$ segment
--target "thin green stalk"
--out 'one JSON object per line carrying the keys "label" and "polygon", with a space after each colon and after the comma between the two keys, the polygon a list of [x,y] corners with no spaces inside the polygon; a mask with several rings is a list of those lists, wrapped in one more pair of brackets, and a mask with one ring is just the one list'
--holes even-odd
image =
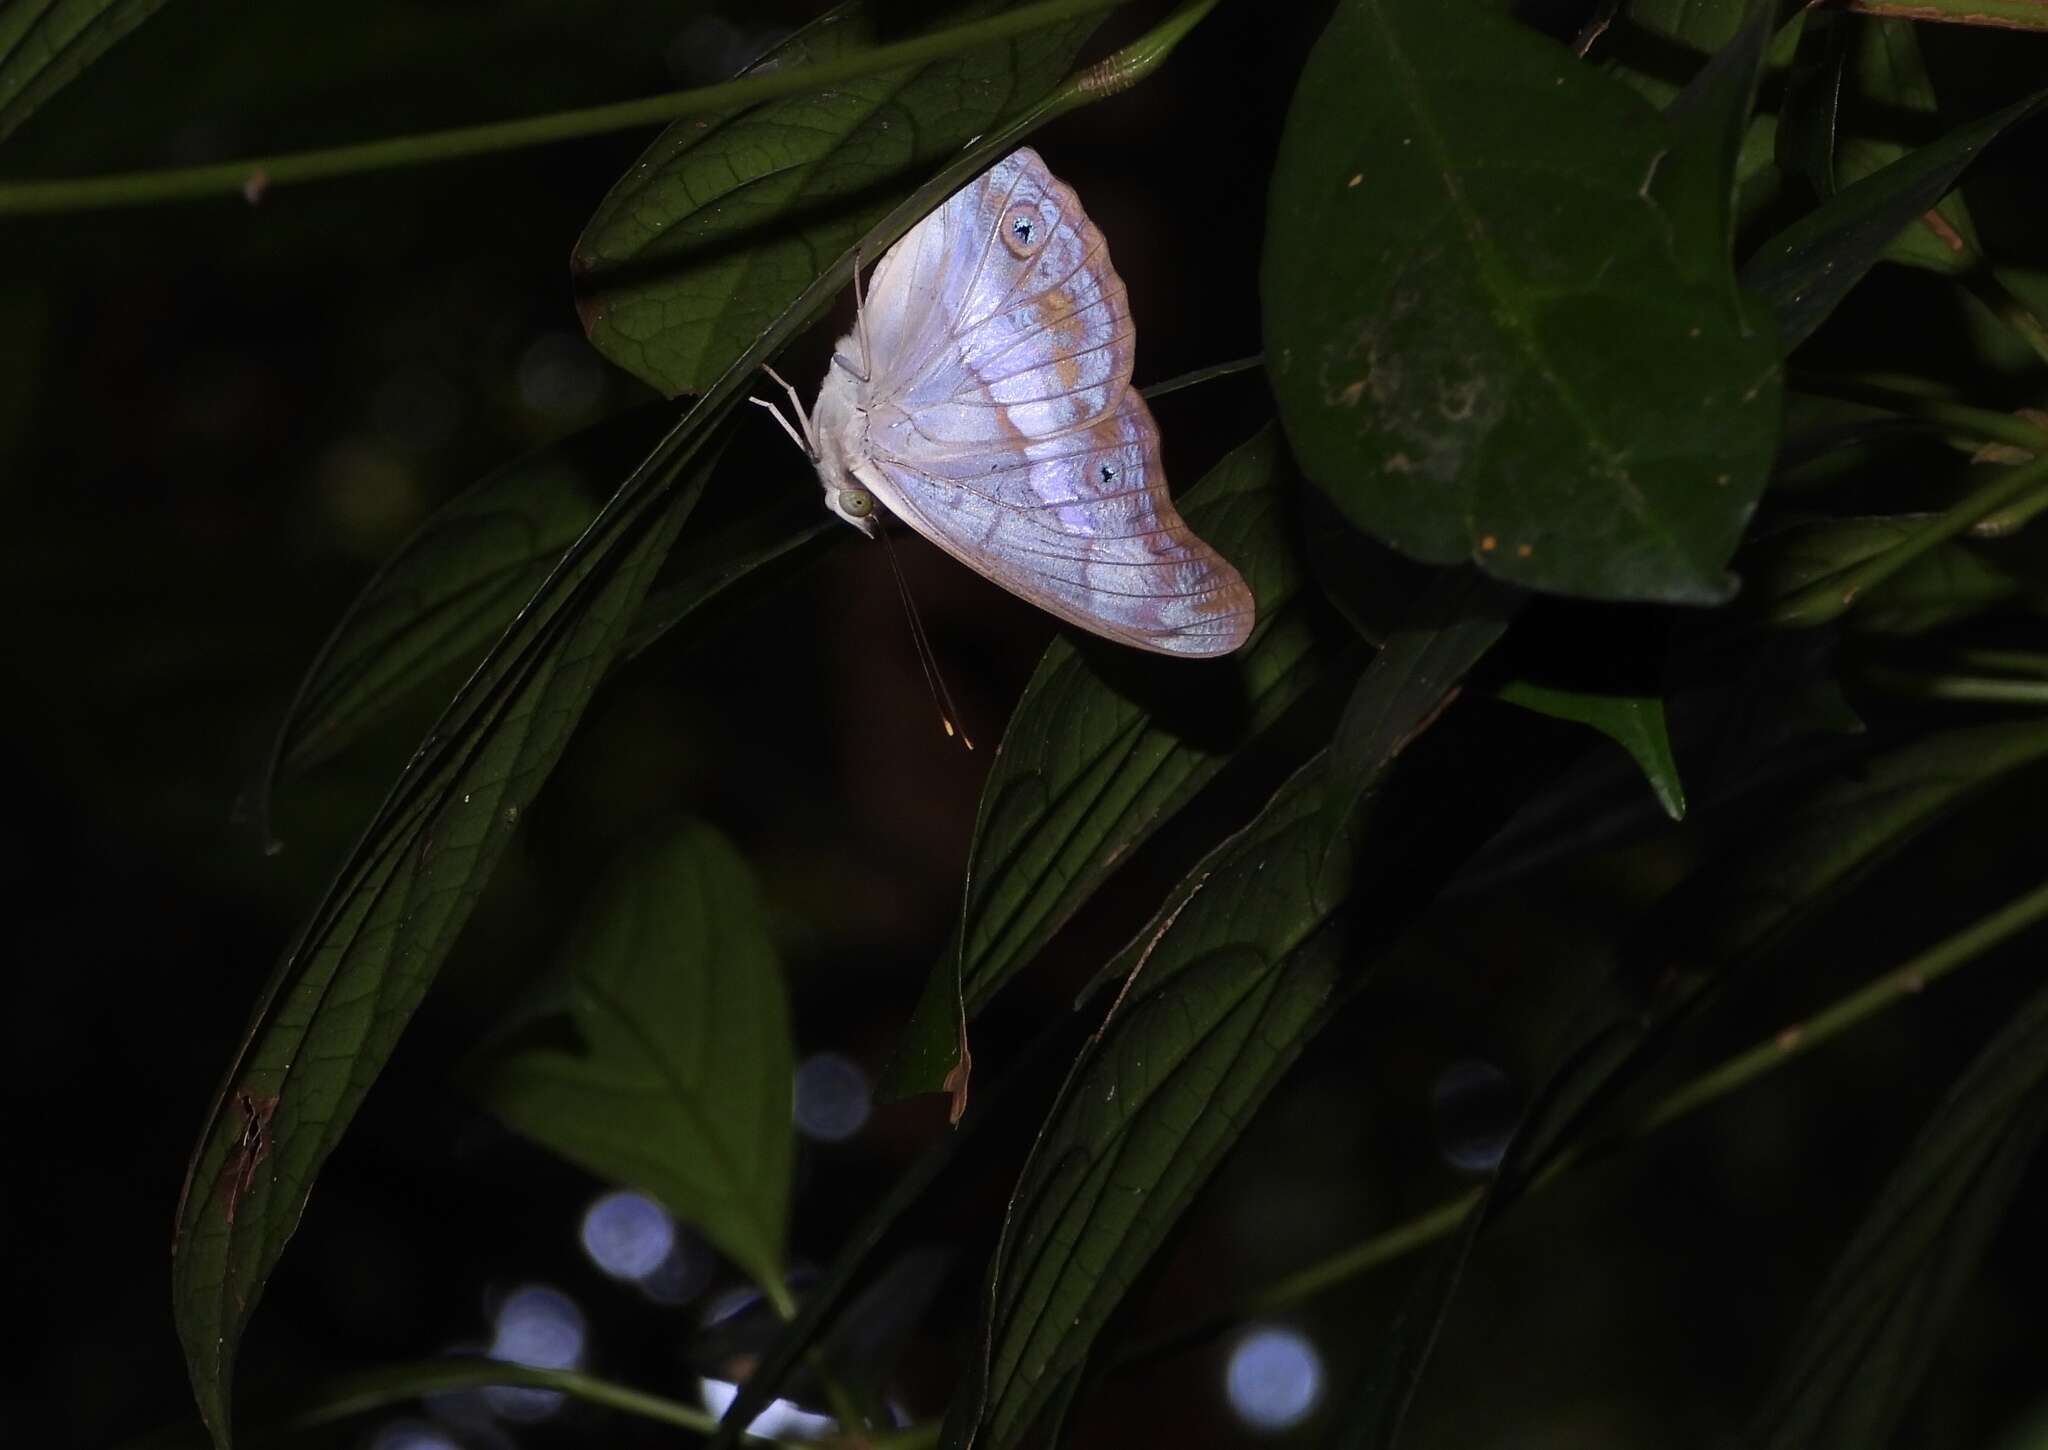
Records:
{"label": "thin green stalk", "polygon": [[1126,0],[1044,0],[986,19],[814,65],[758,72],[731,81],[624,102],[373,141],[196,166],[52,180],[0,182],[0,216],[88,210],[207,197],[256,197],[277,186],[471,157],[720,112],[794,94],[815,91],[878,72],[918,64],[1020,35],[1064,20],[1130,3]]}
{"label": "thin green stalk", "polygon": [[1854,375],[1811,374],[1794,371],[1792,383],[1799,392],[1883,408],[1902,415],[1922,419],[1982,441],[2003,442],[2034,451],[2048,445],[2048,433],[2016,414],[1958,403],[1929,390],[1939,386],[1903,376],[1884,374]]}
{"label": "thin green stalk", "polygon": [[1918,699],[2041,706],[2048,705],[2048,679],[2008,679],[1921,672],[1872,667],[1863,671],[1862,676],[1868,683],[1892,693]]}
{"label": "thin green stalk", "polygon": [[2048,653],[2018,650],[1988,649],[1966,649],[1956,652],[1955,659],[1960,663],[1973,668],[2001,671],[2010,674],[2027,675],[2048,679]]}
{"label": "thin green stalk", "polygon": [[1191,387],[1256,369],[1262,365],[1263,354],[1254,355],[1190,371],[1151,385],[1141,390],[1143,396],[1149,401]]}
{"label": "thin green stalk", "polygon": [[[256,1429],[254,1438],[298,1433],[431,1394],[475,1388],[504,1386],[552,1390],[584,1402],[603,1405],[637,1417],[708,1435],[716,1428],[717,1417],[704,1408],[657,1396],[574,1370],[539,1368],[490,1359],[452,1357],[396,1365],[333,1380],[317,1392],[306,1406]],[[760,1439],[765,1444],[785,1443]]]}
{"label": "thin green stalk", "polygon": [[1816,581],[1786,597],[1768,615],[1773,624],[1790,627],[1809,627],[1829,622],[1846,612],[1863,594],[1939,544],[1969,531],[1972,527],[2039,490],[2048,489],[2048,453],[2012,468],[1975,490],[1953,506],[1915,526],[1898,544],[1878,555]]}
{"label": "thin green stalk", "polygon": [[[2048,883],[2044,883],[1851,993],[1805,1021],[1787,1027],[1686,1083],[1617,1131],[1586,1142],[1557,1156],[1531,1187],[1544,1188],[1572,1168],[1602,1160],[1816,1048],[1894,1004],[1907,999],[1991,949],[2048,918]],[[1216,1313],[1138,1342],[1122,1357],[1125,1363],[1146,1360],[1208,1339],[1241,1321],[1280,1312],[1451,1234],[1482,1197],[1483,1189],[1475,1188],[1278,1281]]]}
{"label": "thin green stalk", "polygon": [[1961,278],[1961,285],[2044,361],[2048,361],[2048,329],[2030,307],[2008,289],[1991,268],[1980,266]]}

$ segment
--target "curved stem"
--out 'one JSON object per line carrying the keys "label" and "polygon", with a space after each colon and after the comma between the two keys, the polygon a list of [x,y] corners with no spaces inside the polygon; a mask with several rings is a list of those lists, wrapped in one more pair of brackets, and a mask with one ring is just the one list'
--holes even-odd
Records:
{"label": "curved stem", "polygon": [[1799,391],[1849,402],[1862,403],[1933,423],[1983,441],[2003,442],[2032,450],[2048,445],[2048,432],[2016,414],[1962,404],[1928,390],[1937,386],[1894,375],[1840,375],[1794,372],[1791,381]]}
{"label": "curved stem", "polygon": [[[1558,1156],[1531,1187],[1542,1188],[1573,1167],[1603,1159],[1816,1048],[1886,1008],[1919,994],[1925,987],[2048,917],[2048,883],[2041,884],[1802,1022],[1791,1025],[1686,1083],[1617,1131],[1586,1142]],[[1217,1312],[1133,1344],[1119,1363],[1147,1360],[1206,1340],[1244,1320],[1279,1312],[1451,1234],[1483,1194],[1476,1187],[1394,1227],[1336,1253]]]}
{"label": "curved stem", "polygon": [[1043,0],[987,19],[813,65],[758,72],[728,82],[612,104],[354,144],[195,166],[41,181],[0,181],[0,216],[77,211],[214,196],[242,196],[251,200],[276,186],[459,159],[699,116],[828,87],[882,71],[926,62],[1131,1],[1127,0]]}
{"label": "curved stem", "polygon": [[1259,368],[1263,362],[1263,354],[1254,354],[1249,356],[1193,370],[1147,386],[1140,391],[1146,400],[1151,401],[1171,393]]}
{"label": "curved stem", "polygon": [[541,1368],[484,1358],[453,1357],[393,1365],[327,1382],[304,1407],[258,1427],[255,1438],[301,1432],[434,1393],[498,1386],[551,1390],[588,1403],[603,1405],[632,1415],[708,1435],[717,1427],[717,1417],[706,1409],[641,1391],[574,1370]]}
{"label": "curved stem", "polygon": [[1809,627],[1829,622],[1846,612],[1863,594],[1939,544],[2024,501],[2031,505],[2030,495],[2048,488],[2048,453],[2009,470],[1975,490],[1952,507],[1916,525],[1897,545],[1867,560],[1820,579],[1792,593],[1773,607],[1768,617],[1773,624],[1789,627]]}

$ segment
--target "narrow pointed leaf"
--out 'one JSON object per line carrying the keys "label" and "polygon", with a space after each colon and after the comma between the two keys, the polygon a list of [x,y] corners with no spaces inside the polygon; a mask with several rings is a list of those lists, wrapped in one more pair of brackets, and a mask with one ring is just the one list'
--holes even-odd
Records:
{"label": "narrow pointed leaf", "polygon": [[648,408],[610,420],[500,469],[438,511],[357,596],[304,677],[275,741],[273,776],[287,778],[335,754],[429,684],[445,681],[452,671],[474,665],[589,524],[605,494],[673,423],[664,409]]}
{"label": "narrow pointed leaf", "polygon": [[44,103],[104,53],[159,10],[166,0],[0,0],[0,140],[13,132]]}
{"label": "narrow pointed leaf", "polygon": [[228,1444],[232,1361],[247,1319],[302,1212],[313,1182],[382,1067],[465,922],[518,820],[554,764],[620,643],[642,595],[702,485],[698,474],[672,496],[613,517],[606,543],[567,558],[463,691],[408,768],[266,989],[192,1160],[178,1214],[173,1277],[174,1308],[195,1391],[217,1444]]}
{"label": "narrow pointed leaf", "polygon": [[[669,127],[606,196],[573,252],[580,308],[589,338],[612,361],[668,394],[702,391],[816,277],[822,260],[848,249],[900,197],[942,160],[1052,91],[1098,20],[1088,16],[935,61],[847,81],[822,93],[776,101],[709,121],[687,120]],[[779,69],[834,59],[874,45],[881,34],[875,6],[855,0],[798,32],[759,64]],[[1000,0],[949,6],[940,23],[956,27],[1010,7]]]}
{"label": "narrow pointed leaf", "polygon": [[1268,364],[1288,436],[1305,471],[1358,526],[1428,563],[1471,562],[1511,584],[1592,598],[1717,603],[1732,591],[1724,566],[1764,484],[1776,438],[1781,389],[1777,345],[1729,286],[1725,234],[1709,217],[1669,211],[1655,184],[1679,140],[1673,125],[1612,77],[1578,64],[1571,53],[1475,0],[1345,0],[1313,51],[1293,100],[1269,201],[1263,280]]}
{"label": "narrow pointed leaf", "polygon": [[[1663,109],[1672,131],[1675,146],[1658,173],[1655,190],[1678,226],[1720,237],[1725,269],[1732,269],[1739,165],[1758,91],[1779,25],[1780,0],[1749,0],[1748,12],[1737,32]],[[1787,53],[1794,47],[1804,13],[1798,10],[1780,44]]]}
{"label": "narrow pointed leaf", "polygon": [[1978,121],[1957,129],[1940,140],[1907,155],[1847,187],[1759,248],[1742,269],[1742,284],[1773,306],[1788,350],[1812,334],[1887,251],[1896,238],[1940,201],[1980,152],[2010,126],[2033,114],[2048,98],[2048,88]]}
{"label": "narrow pointed leaf", "polygon": [[1050,1441],[1104,1324],[1271,1089],[1371,960],[1372,950],[1424,903],[1461,854],[1484,837],[1443,788],[1463,757],[1449,750],[1404,758],[1472,663],[1499,634],[1499,623],[1451,627],[1462,662],[1443,649],[1444,630],[1397,633],[1368,668],[1347,711],[1343,749],[1320,756],[1284,785],[1256,820],[1209,855],[1114,966],[1128,982],[1096,1037],[1077,1062],[1014,1191],[989,1286],[987,1344],[948,1415],[944,1444],[998,1450]]}
{"label": "narrow pointed leaf", "polygon": [[2040,1143],[2048,1122],[2048,991],[2024,1005],[1951,1088],[1880,1193],[1820,1292],[1782,1367],[1777,1386],[1743,1443],[1774,1450],[1821,1445],[1889,1445]]}
{"label": "narrow pointed leaf", "polygon": [[1190,525],[1242,570],[1257,600],[1258,622],[1249,643],[1228,658],[1203,663],[1159,659],[1062,635],[1049,646],[1015,710],[982,793],[954,958],[936,967],[891,1073],[889,1087],[899,1093],[940,1090],[958,1060],[959,1023],[975,1015],[1137,848],[1173,819],[1243,748],[1277,722],[1332,670],[1363,654],[1317,622],[1319,603],[1297,560],[1290,527],[1292,472],[1276,428],[1268,427],[1217,464],[1179,503]]}
{"label": "narrow pointed leaf", "polygon": [[467,1091],[514,1128],[607,1181],[647,1191],[700,1231],[777,1301],[783,1299],[783,1246],[792,1154],[790,1118],[793,1064],[785,987],[753,873],[729,843],[705,824],[683,821],[631,850],[585,905],[561,952],[558,974],[539,1003],[468,1061],[461,1076]]}
{"label": "narrow pointed leaf", "polygon": [[1524,679],[1510,681],[1496,692],[1501,699],[1542,714],[1591,726],[1619,744],[1640,767],[1658,802],[1673,821],[1684,819],[1685,795],[1666,726],[1663,701],[1656,696],[1607,693],[1558,687]]}

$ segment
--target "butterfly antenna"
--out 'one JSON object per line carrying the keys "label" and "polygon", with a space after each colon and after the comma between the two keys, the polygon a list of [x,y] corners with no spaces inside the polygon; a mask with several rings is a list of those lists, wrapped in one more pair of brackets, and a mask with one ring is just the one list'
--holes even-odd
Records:
{"label": "butterfly antenna", "polygon": [[947,735],[958,739],[971,752],[975,744],[962,728],[955,727],[960,714],[945,683],[943,674],[902,569],[890,535],[884,530],[881,535],[890,565],[909,623],[915,650],[929,690],[940,713],[940,722]]}

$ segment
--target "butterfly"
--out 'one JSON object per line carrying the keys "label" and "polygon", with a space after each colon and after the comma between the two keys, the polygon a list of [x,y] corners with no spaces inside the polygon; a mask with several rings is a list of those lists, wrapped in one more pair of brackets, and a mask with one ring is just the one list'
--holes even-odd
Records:
{"label": "butterfly", "polygon": [[764,401],[815,465],[831,512],[873,537],[884,510],[980,574],[1072,624],[1128,645],[1169,655],[1212,656],[1236,650],[1252,630],[1255,600],[1238,571],[1191,531],[1172,505],[1161,462],[1158,429],[1143,398],[1131,386],[1136,328],[1101,232],[1033,150],[1015,150],[929,215],[886,252],[857,303],[856,331],[841,339],[810,412],[785,382],[801,432]]}

